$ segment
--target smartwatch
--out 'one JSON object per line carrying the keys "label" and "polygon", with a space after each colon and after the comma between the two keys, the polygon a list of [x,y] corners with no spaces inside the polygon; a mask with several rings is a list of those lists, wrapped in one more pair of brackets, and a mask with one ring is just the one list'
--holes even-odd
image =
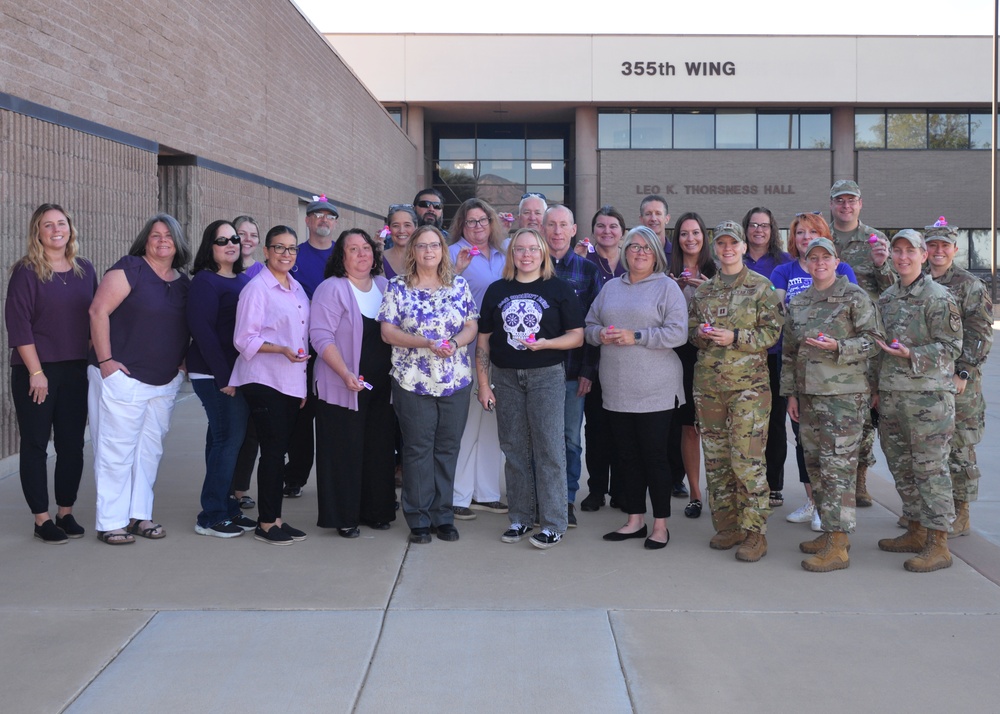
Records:
{"label": "smartwatch", "polygon": [[956,373],[958,377],[962,379],[967,381],[970,377],[970,373],[966,370],[961,370]]}
{"label": "smartwatch", "polygon": [[634,331],[634,339],[635,343],[639,343],[642,339],[642,335],[641,331]]}

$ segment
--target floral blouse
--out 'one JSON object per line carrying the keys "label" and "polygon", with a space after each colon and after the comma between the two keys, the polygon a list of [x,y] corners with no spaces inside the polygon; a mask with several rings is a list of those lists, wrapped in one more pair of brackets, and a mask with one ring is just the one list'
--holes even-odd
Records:
{"label": "floral blouse", "polygon": [[[453,285],[431,290],[407,287],[402,276],[389,281],[377,319],[395,326],[406,332],[436,340],[451,339],[461,331],[467,321],[478,319],[478,310],[466,280],[456,275]],[[459,349],[449,358],[439,358],[428,348],[412,348],[393,346],[391,373],[402,388],[417,394],[438,397],[448,396],[470,384],[472,380],[471,354],[474,345]]]}

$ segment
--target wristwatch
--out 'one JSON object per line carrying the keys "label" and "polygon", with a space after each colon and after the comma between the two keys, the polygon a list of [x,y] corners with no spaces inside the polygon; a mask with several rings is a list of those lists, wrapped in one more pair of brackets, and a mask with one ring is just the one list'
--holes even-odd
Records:
{"label": "wristwatch", "polygon": [[967,381],[970,377],[970,373],[966,370],[961,370],[956,373],[958,377],[962,379]]}
{"label": "wristwatch", "polygon": [[641,331],[634,331],[634,339],[635,343],[639,343],[642,339],[642,335]]}

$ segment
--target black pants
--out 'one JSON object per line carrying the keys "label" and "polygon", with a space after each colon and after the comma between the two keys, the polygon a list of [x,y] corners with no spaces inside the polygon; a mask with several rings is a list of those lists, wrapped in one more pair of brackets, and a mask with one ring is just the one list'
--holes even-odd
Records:
{"label": "black pants", "polygon": [[584,404],[585,426],[586,463],[588,472],[588,492],[602,495],[609,494],[617,501],[619,496],[619,470],[614,439],[612,435],[608,412],[603,407],[602,389],[598,378],[593,381],[591,392],[586,395]]}
{"label": "black pants", "polygon": [[786,399],[780,395],[780,383],[781,355],[773,354],[767,354],[769,379],[771,394],[771,409],[769,421],[767,442],[765,452],[766,474],[768,485],[771,491],[782,491],[784,482],[784,466],[787,454],[786,412],[787,406]]}
{"label": "black pants", "polygon": [[56,505],[63,507],[72,507],[76,500],[83,469],[83,452],[87,413],[88,384],[85,360],[42,363],[48,383],[48,395],[41,404],[36,404],[28,393],[30,376],[25,365],[13,365],[11,375],[11,391],[20,433],[20,477],[23,493],[32,514],[48,512],[47,444],[52,434],[57,455],[54,476],[54,489]]}
{"label": "black pants", "polygon": [[270,523],[281,517],[284,456],[288,448],[301,399],[284,394],[266,385],[251,383],[240,388],[250,408],[250,414],[255,427],[260,447],[260,458],[258,466],[258,506],[259,522]]}
{"label": "black pants", "polygon": [[619,456],[622,505],[627,514],[646,514],[646,491],[652,505],[654,518],[666,518],[670,516],[672,481],[668,460],[668,448],[666,435],[669,431],[673,410],[642,413],[609,412],[611,429]]}
{"label": "black pants", "polygon": [[314,427],[318,398],[313,392],[313,371],[315,362],[318,358],[315,352],[310,348],[311,359],[307,364],[307,383],[308,395],[306,403],[297,413],[288,449],[288,461],[284,468],[284,484],[289,487],[303,487],[307,482],[314,463],[315,449]]}

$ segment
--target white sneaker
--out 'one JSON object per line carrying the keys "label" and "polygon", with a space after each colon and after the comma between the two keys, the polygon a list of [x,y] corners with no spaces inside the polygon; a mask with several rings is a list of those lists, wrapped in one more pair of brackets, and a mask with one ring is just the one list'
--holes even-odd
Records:
{"label": "white sneaker", "polygon": [[794,523],[807,523],[812,520],[816,512],[814,503],[808,500],[805,504],[790,514],[786,516],[786,521]]}
{"label": "white sneaker", "polygon": [[822,528],[820,512],[814,508],[814,513],[812,519],[811,526],[811,530],[815,532],[822,532]]}

